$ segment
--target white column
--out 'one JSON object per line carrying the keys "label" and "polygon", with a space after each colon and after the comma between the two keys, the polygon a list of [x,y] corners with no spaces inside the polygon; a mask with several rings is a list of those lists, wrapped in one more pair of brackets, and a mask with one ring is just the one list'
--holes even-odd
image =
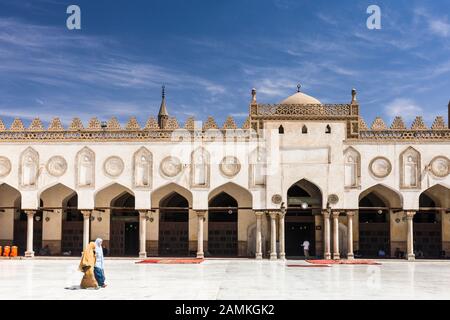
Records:
{"label": "white column", "polygon": [[355,215],[355,211],[347,211],[348,227],[347,237],[348,243],[348,248],[347,259],[352,260],[354,259],[353,244],[353,219]]}
{"label": "white column", "polygon": [[285,255],[286,257],[285,250],[285,220],[286,210],[284,207],[279,214],[279,233],[280,253],[280,258],[281,260],[285,260]]}
{"label": "white column", "polygon": [[407,221],[407,260],[409,261],[413,261],[415,260],[414,247],[413,226],[413,221],[414,215],[417,213],[414,211],[406,211]]}
{"label": "white column", "polygon": [[27,248],[25,253],[25,257],[29,257],[30,258],[34,257],[33,242],[33,233],[34,229],[33,225],[34,221],[34,216],[36,212],[37,211],[31,210],[24,211],[26,212],[27,218]]}
{"label": "white column", "polygon": [[339,245],[339,216],[340,212],[338,211],[339,212],[334,212],[332,213],[333,217],[333,259],[335,260],[339,260],[340,258]]}
{"label": "white column", "polygon": [[330,212],[327,210],[323,210],[322,215],[323,213],[324,221],[324,259],[326,260],[330,260],[331,258],[331,253],[330,249],[331,245],[330,246],[331,241],[330,234]]}
{"label": "white column", "polygon": [[147,216],[148,210],[140,210],[139,213],[139,238],[140,244],[139,257],[142,258],[147,258],[146,247],[146,232]]}
{"label": "white column", "polygon": [[270,217],[271,221],[271,245],[270,260],[277,260],[276,243],[276,220],[278,213],[276,212],[269,212]]}
{"label": "white column", "polygon": [[197,242],[198,240],[197,249],[197,259],[203,259],[204,257],[204,246],[203,248],[204,238],[203,236],[204,232],[204,223],[206,212],[206,210],[199,210],[197,211],[196,211],[198,219]]}
{"label": "white column", "polygon": [[262,211],[255,211],[256,219],[256,240],[255,257],[257,260],[261,260],[263,255],[262,254],[262,217],[265,213]]}
{"label": "white column", "polygon": [[83,216],[83,246],[82,250],[84,251],[84,250],[89,243],[90,239],[90,219],[92,210],[82,210],[81,212]]}

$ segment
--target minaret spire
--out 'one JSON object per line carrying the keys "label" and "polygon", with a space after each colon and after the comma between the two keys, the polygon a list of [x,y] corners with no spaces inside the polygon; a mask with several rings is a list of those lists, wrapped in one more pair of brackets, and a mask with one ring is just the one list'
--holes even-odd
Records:
{"label": "minaret spire", "polygon": [[169,117],[169,115],[167,111],[165,99],[165,85],[163,85],[162,88],[162,99],[158,115],[158,123],[160,128],[163,129],[166,127],[167,121]]}

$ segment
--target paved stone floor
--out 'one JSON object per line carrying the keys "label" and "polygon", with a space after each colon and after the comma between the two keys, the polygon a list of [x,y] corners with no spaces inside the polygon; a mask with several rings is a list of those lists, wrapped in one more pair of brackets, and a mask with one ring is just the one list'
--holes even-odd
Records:
{"label": "paved stone floor", "polygon": [[[79,285],[82,274],[77,271],[78,260],[34,260],[0,260],[0,299],[168,299],[172,300],[183,299],[352,299],[450,299],[450,261],[419,261],[412,263],[404,261],[381,261],[383,265],[337,265],[327,268],[292,268],[281,262],[246,260],[208,260],[198,265],[134,264],[135,260],[106,260],[105,264],[108,287],[100,290],[70,290],[65,288],[75,288]],[[307,264],[304,262],[295,262],[289,261],[288,264]]]}

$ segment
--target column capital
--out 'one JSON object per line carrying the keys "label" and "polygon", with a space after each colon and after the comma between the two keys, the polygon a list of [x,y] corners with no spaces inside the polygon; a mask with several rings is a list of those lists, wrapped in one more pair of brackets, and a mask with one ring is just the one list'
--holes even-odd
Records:
{"label": "column capital", "polygon": [[143,210],[138,210],[139,214],[140,217],[142,218],[146,218],[147,214],[152,210],[148,209],[141,209]]}
{"label": "column capital", "polygon": [[348,210],[347,209],[346,214],[348,217],[352,217],[355,216],[356,212],[356,210]]}
{"label": "column capital", "polygon": [[207,211],[208,210],[195,210],[196,213],[198,218],[205,218]]}
{"label": "column capital", "polygon": [[326,209],[324,210],[322,210],[322,214],[324,217],[325,218],[330,218],[330,211]]}
{"label": "column capital", "polygon": [[340,215],[341,211],[332,211],[332,214],[333,218],[338,218]]}
{"label": "column capital", "polygon": [[29,217],[31,216],[32,217],[35,215],[37,210],[24,210],[26,215]]}
{"label": "column capital", "polygon": [[405,211],[405,212],[407,219],[413,219],[414,215],[415,217],[416,211],[410,210],[409,210]]}
{"label": "column capital", "polygon": [[268,213],[271,219],[276,219],[277,215],[278,217],[279,212],[277,211],[269,211]]}
{"label": "column capital", "polygon": [[267,211],[261,210],[254,210],[254,214],[258,217],[262,217],[266,212]]}
{"label": "column capital", "polygon": [[278,214],[280,219],[284,219],[286,215],[286,211],[280,211]]}
{"label": "column capital", "polygon": [[84,218],[89,218],[92,213],[93,210],[81,210],[81,212]]}

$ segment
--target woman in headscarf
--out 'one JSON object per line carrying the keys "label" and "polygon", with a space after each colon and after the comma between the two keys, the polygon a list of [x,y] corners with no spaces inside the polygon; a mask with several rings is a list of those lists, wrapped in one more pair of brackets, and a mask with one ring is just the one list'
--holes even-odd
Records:
{"label": "woman in headscarf", "polygon": [[106,286],[105,282],[104,267],[104,260],[102,244],[102,239],[98,238],[95,241],[95,258],[96,258],[94,270],[95,277],[100,287],[105,288]]}
{"label": "woman in headscarf", "polygon": [[80,286],[82,289],[93,288],[97,288],[98,284],[95,278],[94,273],[94,269],[96,261],[95,254],[95,244],[91,241],[86,247],[83,253],[81,261],[80,260],[79,270],[84,273]]}

